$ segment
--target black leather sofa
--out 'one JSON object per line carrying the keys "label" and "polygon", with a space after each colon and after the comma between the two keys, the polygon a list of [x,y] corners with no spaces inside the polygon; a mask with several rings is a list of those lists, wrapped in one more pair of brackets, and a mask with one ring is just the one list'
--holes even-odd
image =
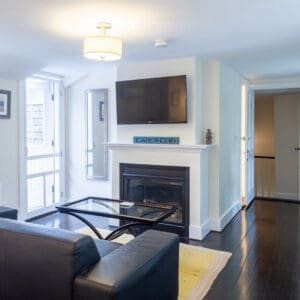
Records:
{"label": "black leather sofa", "polygon": [[17,220],[17,210],[12,208],[0,206],[0,218],[5,218]]}
{"label": "black leather sofa", "polygon": [[4,219],[0,219],[0,300],[90,300],[176,300],[178,295],[178,254],[179,240],[178,236],[170,233],[148,230],[127,244],[123,245],[103,240],[94,240],[89,236],[27,223]]}

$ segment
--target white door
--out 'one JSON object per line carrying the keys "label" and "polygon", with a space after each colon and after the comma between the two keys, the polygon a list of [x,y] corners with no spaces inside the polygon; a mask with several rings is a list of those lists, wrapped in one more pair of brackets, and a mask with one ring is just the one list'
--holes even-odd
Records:
{"label": "white door", "polygon": [[254,199],[255,195],[255,191],[254,170],[255,166],[254,153],[254,90],[247,90],[245,86],[243,86],[242,91],[242,142],[241,146],[242,152],[242,162],[241,181],[242,190],[241,192],[243,205],[247,205]]}
{"label": "white door", "polygon": [[300,118],[299,114],[300,106],[300,93],[291,94],[276,95],[274,99],[275,107],[275,198],[293,200],[299,200],[299,149],[300,145],[299,134]]}
{"label": "white door", "polygon": [[23,140],[24,144],[23,171],[23,194],[21,198],[24,218],[32,217],[44,213],[53,209],[55,205],[64,199],[64,153],[62,112],[62,96],[59,82],[52,80],[31,78],[26,80],[25,85],[25,93],[23,109],[24,119]]}

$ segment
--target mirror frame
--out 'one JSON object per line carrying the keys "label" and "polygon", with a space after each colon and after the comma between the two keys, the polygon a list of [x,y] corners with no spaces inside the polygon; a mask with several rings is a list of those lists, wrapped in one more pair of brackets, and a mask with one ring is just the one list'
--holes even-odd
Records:
{"label": "mirror frame", "polygon": [[[86,134],[85,141],[85,175],[86,179],[91,180],[108,180],[108,144],[107,146],[108,140],[108,89],[88,89],[86,90],[85,91],[85,128],[86,126],[85,133]],[[103,140],[104,146],[104,175],[102,176],[89,176],[88,173],[88,94],[93,92],[95,93],[99,92],[104,93],[104,108],[103,112],[104,120],[104,142]]]}

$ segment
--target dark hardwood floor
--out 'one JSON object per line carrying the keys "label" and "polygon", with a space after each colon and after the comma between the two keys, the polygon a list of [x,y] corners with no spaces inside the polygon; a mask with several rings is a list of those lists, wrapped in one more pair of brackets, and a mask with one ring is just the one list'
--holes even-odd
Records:
{"label": "dark hardwood floor", "polygon": [[256,200],[249,209],[238,214],[222,233],[210,233],[203,242],[197,243],[202,246],[228,251],[232,253],[232,257],[215,282],[206,298],[207,299],[300,299],[300,204]]}
{"label": "dark hardwood floor", "polygon": [[[239,299],[300,299],[300,204],[286,203],[270,201],[256,200],[248,210],[241,211],[228,225],[221,233],[211,232],[202,242],[191,241],[191,243],[205,247],[232,252],[232,256],[227,264],[214,283],[206,298],[215,300],[220,299],[224,300]],[[73,217],[56,213],[33,222],[66,229],[74,230],[83,226],[81,222]],[[104,228],[108,226],[107,220],[97,217],[89,216],[90,221],[100,227]]]}

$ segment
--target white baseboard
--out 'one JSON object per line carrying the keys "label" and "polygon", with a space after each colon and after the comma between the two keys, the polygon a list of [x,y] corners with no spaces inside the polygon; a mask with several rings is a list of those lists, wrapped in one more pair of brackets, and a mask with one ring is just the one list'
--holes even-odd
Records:
{"label": "white baseboard", "polygon": [[210,220],[208,220],[200,226],[194,225],[190,225],[189,230],[189,238],[192,239],[197,240],[201,240],[205,238],[206,236],[210,231]]}
{"label": "white baseboard", "polygon": [[251,201],[255,198],[255,189],[253,189],[255,188],[251,189],[248,193],[246,198],[245,205],[249,205]]}
{"label": "white baseboard", "polygon": [[224,228],[232,219],[241,209],[241,204],[240,202],[236,202],[220,217],[222,218],[217,219],[215,218],[210,220],[210,230],[221,232]]}
{"label": "white baseboard", "polygon": [[221,231],[220,219],[214,218],[213,217],[210,221],[210,229],[213,231]]}
{"label": "white baseboard", "polygon": [[298,200],[298,194],[296,193],[288,193],[276,192],[275,194],[275,198],[284,199]]}

